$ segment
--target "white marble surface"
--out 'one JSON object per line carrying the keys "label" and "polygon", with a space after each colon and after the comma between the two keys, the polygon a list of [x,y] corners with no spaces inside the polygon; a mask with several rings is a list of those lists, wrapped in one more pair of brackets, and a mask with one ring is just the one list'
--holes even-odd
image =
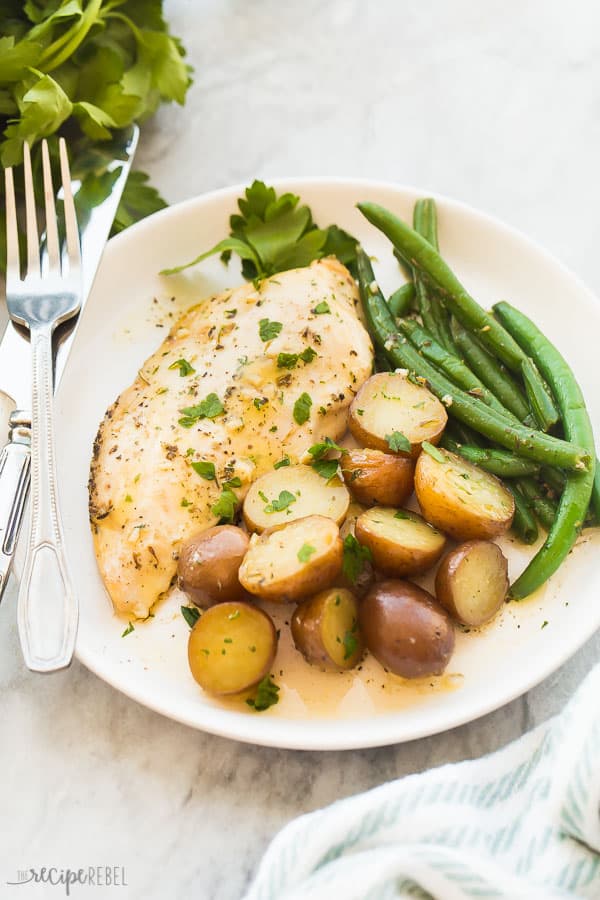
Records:
{"label": "white marble surface", "polygon": [[[289,174],[342,174],[391,179],[443,192],[494,213],[539,240],[600,291],[598,160],[600,156],[600,13],[592,0],[578,4],[576,14],[555,0],[477,3],[473,0],[365,3],[360,0],[170,0],[166,6],[176,32],[184,35],[197,75],[186,109],[167,109],[145,128],[139,160],[172,202],[231,182]],[[600,653],[598,635],[569,663],[530,694],[477,722],[438,737],[386,749],[331,754],[265,750],[197,733],[135,705],[75,663],[70,671],[46,678],[25,672],[16,641],[14,585],[0,609],[0,898],[61,897],[59,888],[7,887],[20,867],[124,865],[128,888],[74,889],[73,896],[231,900],[240,896],[273,833],[294,816],[402,774],[495,749],[559,710]]]}

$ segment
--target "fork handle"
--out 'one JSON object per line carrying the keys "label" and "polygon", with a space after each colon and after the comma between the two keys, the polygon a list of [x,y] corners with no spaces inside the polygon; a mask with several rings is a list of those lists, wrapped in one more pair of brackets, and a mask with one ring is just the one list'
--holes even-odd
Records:
{"label": "fork handle", "polygon": [[78,609],[68,569],[64,548],[64,540],[57,496],[53,415],[52,327],[41,325],[31,329],[31,347],[33,367],[31,465],[31,523],[25,563],[18,596],[18,624],[20,640],[25,662],[31,671],[50,672],[69,666],[73,656],[78,620]]}
{"label": "fork handle", "polygon": [[0,602],[3,596],[9,576],[29,488],[30,458],[30,421],[15,421],[15,417],[23,417],[22,413],[18,412],[11,417],[10,442],[0,451]]}

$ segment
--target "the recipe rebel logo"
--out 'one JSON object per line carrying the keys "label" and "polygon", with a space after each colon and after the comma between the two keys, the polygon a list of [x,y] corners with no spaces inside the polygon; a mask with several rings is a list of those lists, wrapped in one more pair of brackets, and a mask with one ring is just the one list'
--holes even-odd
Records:
{"label": "the recipe rebel logo", "polygon": [[41,884],[62,888],[68,898],[74,886],[97,887],[112,887],[119,888],[128,886],[125,867],[119,866],[87,866],[89,867],[75,869],[67,868],[50,867],[18,869],[16,875],[16,879],[7,881],[6,885],[21,886],[29,884]]}

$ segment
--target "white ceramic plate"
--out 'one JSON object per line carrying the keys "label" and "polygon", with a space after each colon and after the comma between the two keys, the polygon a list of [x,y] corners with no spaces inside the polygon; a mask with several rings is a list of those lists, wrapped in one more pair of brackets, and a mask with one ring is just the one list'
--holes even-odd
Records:
{"label": "white ceramic plate", "polygon": [[[372,659],[359,674],[322,674],[307,666],[290,646],[285,626],[283,647],[274,667],[282,686],[280,704],[260,715],[239,703],[221,704],[204,696],[188,672],[186,646],[188,628],[179,611],[180,598],[174,597],[157,608],[156,616],[122,639],[126,623],[114,615],[96,568],[87,518],[87,479],[92,442],[105,409],[134,378],[139,366],[164,338],[172,318],[193,301],[241,281],[235,260],[226,269],[216,257],[188,274],[167,280],[155,274],[162,268],[188,260],[224,237],[241,185],[194,199],[151,216],[109,243],[56,399],[59,471],[67,544],[82,612],[76,656],[97,675],[137,701],[172,718],[210,732],[259,744],[308,749],[346,749],[400,742],[443,731],[483,715],[530,689],[568,659],[600,625],[600,570],[595,553],[596,536],[588,531],[550,584],[524,603],[508,605],[498,619],[481,633],[457,634],[457,649],[445,677],[410,685],[386,676]],[[600,307],[591,293],[553,258],[514,230],[459,203],[438,196],[441,244],[444,256],[484,306],[504,297],[533,317],[570,360],[584,390],[596,429],[600,435],[600,397],[595,376]],[[419,191],[375,182],[309,179],[280,182],[277,187],[296,191],[312,208],[317,222],[324,225],[334,222],[358,236],[376,260],[377,277],[385,292],[396,288],[401,279],[388,243],[355,209],[356,201],[369,198],[409,219]],[[506,541],[512,577],[519,573],[531,551]],[[578,320],[586,327],[569,327]]]}

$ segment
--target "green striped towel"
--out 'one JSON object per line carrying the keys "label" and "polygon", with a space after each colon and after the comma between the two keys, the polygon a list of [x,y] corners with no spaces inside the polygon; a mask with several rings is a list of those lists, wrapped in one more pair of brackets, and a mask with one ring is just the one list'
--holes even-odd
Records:
{"label": "green striped towel", "polygon": [[453,764],[401,779],[294,820],[279,833],[267,851],[245,900],[396,900],[409,897],[460,900],[468,898],[504,898],[508,900],[552,900],[562,898],[600,898],[600,665],[587,677],[563,713],[498,752],[476,760]]}

